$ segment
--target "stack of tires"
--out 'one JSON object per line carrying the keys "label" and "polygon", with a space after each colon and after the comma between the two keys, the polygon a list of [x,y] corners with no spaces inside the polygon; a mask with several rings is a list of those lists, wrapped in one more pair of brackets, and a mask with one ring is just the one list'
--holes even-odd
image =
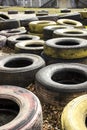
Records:
{"label": "stack of tires", "polygon": [[62,63],[66,62],[66,63],[68,62],[69,63],[73,62],[72,63],[74,62],[87,64],[87,40],[79,38],[64,37],[62,38],[56,38],[48,40],[46,42],[44,46],[44,51],[42,52],[42,56],[45,60],[47,64],[47,65],[53,63]]}

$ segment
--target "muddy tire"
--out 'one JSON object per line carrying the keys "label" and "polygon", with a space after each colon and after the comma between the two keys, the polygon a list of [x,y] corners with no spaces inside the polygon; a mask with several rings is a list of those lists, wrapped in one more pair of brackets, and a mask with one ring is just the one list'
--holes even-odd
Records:
{"label": "muddy tire", "polygon": [[64,108],[61,118],[61,124],[62,130],[75,130],[75,128],[78,130],[86,130],[87,128],[86,129],[87,121],[87,116],[86,118],[87,108],[86,110],[87,106],[87,94],[85,95],[83,95],[78,97],[74,99],[70,102],[69,102],[65,108]]}
{"label": "muddy tire", "polygon": [[36,12],[33,10],[26,10],[25,9],[24,14],[32,14]]}
{"label": "muddy tire", "polygon": [[44,53],[49,56],[55,58],[70,59],[84,58],[87,57],[87,40],[79,38],[72,38],[66,37],[68,38],[63,37],[65,38],[56,38],[48,40],[46,42],[44,46]]}
{"label": "muddy tire", "polygon": [[48,65],[56,63],[77,63],[86,64],[87,66],[87,57],[83,58],[71,59],[66,59],[58,58],[54,58],[45,54],[44,53],[43,51],[41,54],[41,56],[44,60],[46,63],[46,65]]}
{"label": "muddy tire", "polygon": [[0,31],[0,34],[5,36],[8,37],[16,35],[25,34],[26,33],[26,29],[23,27],[19,27],[21,28],[12,29]]}
{"label": "muddy tire", "polygon": [[14,85],[22,87],[27,87],[29,84],[34,82],[35,75],[38,70],[44,66],[45,66],[45,63],[43,59],[39,56],[32,54],[15,54],[11,55],[3,57],[4,58],[0,60],[0,84],[4,85],[5,84],[10,85],[8,84],[13,85]]}
{"label": "muddy tire", "polygon": [[70,29],[66,28],[68,29],[55,30],[53,33],[53,37],[59,38],[60,37],[75,37],[80,38],[87,39],[87,31],[84,29],[73,29],[75,28]]}
{"label": "muddy tire", "polygon": [[40,21],[34,21],[29,23],[30,32],[37,33],[43,33],[43,28],[46,26],[51,25],[55,25],[57,23],[53,21],[42,20]]}
{"label": "muddy tire", "polygon": [[36,73],[36,81],[35,85],[37,94],[40,100],[42,100],[42,101],[50,104],[63,106],[63,107],[70,101],[74,98],[85,93],[87,93],[87,80],[86,82],[87,74],[87,70],[86,66],[85,66],[81,64],[68,64],[59,63],[55,64],[49,65],[48,66],[41,69]]}
{"label": "muddy tire", "polygon": [[15,45],[15,51],[18,53],[29,53],[36,54],[40,55],[43,50],[44,46],[43,48],[45,42],[42,40],[31,40],[29,41],[24,42],[20,42],[16,44]]}
{"label": "muddy tire", "polygon": [[33,129],[31,130],[42,130],[42,112],[41,105],[37,97],[31,92],[25,89],[21,88],[17,86],[11,86],[3,85],[5,86],[0,86],[0,118],[1,116],[0,120],[1,124],[0,122],[0,129],[6,130],[10,129],[11,130],[17,130],[19,129],[24,130],[28,129],[27,130]]}
{"label": "muddy tire", "polygon": [[17,35],[9,37],[8,36],[7,42],[7,46],[13,49],[14,49],[16,43],[23,41],[34,40],[39,40],[41,38],[39,36],[35,36],[26,34],[21,34],[23,35]]}

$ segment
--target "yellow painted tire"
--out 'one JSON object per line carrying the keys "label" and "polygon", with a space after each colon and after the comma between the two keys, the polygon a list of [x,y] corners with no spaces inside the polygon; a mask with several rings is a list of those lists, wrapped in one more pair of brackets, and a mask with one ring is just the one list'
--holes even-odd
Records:
{"label": "yellow painted tire", "polygon": [[46,54],[48,56],[55,58],[68,59],[72,59],[83,58],[87,57],[87,40],[79,38],[68,38],[70,37],[66,38],[65,37],[63,38],[56,38],[48,40],[46,42],[44,46],[44,54]]}
{"label": "yellow painted tire", "polygon": [[82,27],[83,26],[81,22],[75,20],[69,19],[59,19],[58,21],[57,19],[57,24],[62,25],[72,26],[77,27]]}
{"label": "yellow painted tire", "polygon": [[72,28],[68,28],[66,29],[62,29],[60,30],[58,29],[53,32],[53,37],[75,37],[80,38],[87,39],[87,33],[86,29],[78,29],[74,28],[70,29]]}
{"label": "yellow painted tire", "polygon": [[51,25],[55,25],[57,23],[53,21],[42,20],[40,21],[34,21],[29,23],[29,26],[30,32],[37,33],[43,33],[43,28],[46,26]]}
{"label": "yellow painted tire", "polygon": [[86,125],[87,110],[87,94],[82,96],[81,96],[77,98],[76,98],[69,103],[64,109],[61,117],[61,124],[62,130],[87,130],[87,125],[86,127],[87,123]]}

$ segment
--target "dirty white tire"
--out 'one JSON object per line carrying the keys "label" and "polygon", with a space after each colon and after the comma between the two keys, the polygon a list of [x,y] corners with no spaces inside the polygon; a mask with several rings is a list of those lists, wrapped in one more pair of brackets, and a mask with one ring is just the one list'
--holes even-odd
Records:
{"label": "dirty white tire", "polygon": [[[25,130],[42,130],[42,112],[41,105],[37,97],[31,92],[25,89],[21,88],[17,86],[3,85],[4,86],[0,86],[0,129],[3,130],[20,130],[18,129]],[[6,114],[9,115],[6,118]],[[7,113],[8,111],[8,114]]]}
{"label": "dirty white tire", "polygon": [[58,21],[57,19],[57,24],[62,25],[64,25],[76,27],[82,27],[83,26],[82,23],[81,23],[78,21],[70,19],[59,19]]}
{"label": "dirty white tire", "polygon": [[30,84],[34,82],[36,72],[40,69],[45,66],[45,62],[44,61],[40,56],[32,54],[23,53],[21,54],[14,54],[3,57],[0,61],[0,84],[5,85],[3,84],[10,85],[8,84],[13,85],[14,85],[22,87],[26,87]]}
{"label": "dirty white tire", "polygon": [[38,55],[42,53],[40,52],[42,52],[44,47],[43,47],[45,43],[45,41],[41,40],[29,40],[31,41],[21,42],[15,44],[15,48],[16,52],[21,53],[29,53],[38,54]]}
{"label": "dirty white tire", "polygon": [[58,29],[53,32],[53,37],[75,37],[80,38],[87,39],[87,31],[84,29],[79,29],[74,28],[70,29],[60,29],[62,30]]}
{"label": "dirty white tire", "polygon": [[64,109],[61,117],[61,122],[62,130],[87,130],[87,94],[85,95],[83,95],[74,99],[70,102],[68,104]]}
{"label": "dirty white tire", "polygon": [[21,27],[14,29],[4,30],[0,31],[0,34],[7,37],[16,35],[25,34],[27,32],[25,28],[26,27]]}
{"label": "dirty white tire", "polygon": [[16,43],[23,41],[35,40],[39,40],[41,38],[39,36],[35,36],[27,34],[23,34],[21,35],[17,35],[8,37],[7,42],[8,47],[12,48],[13,50],[14,48]]}

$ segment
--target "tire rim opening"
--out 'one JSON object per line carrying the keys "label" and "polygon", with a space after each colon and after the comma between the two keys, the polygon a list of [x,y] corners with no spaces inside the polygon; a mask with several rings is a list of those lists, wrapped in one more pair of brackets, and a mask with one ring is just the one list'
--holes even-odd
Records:
{"label": "tire rim opening", "polygon": [[87,126],[87,117],[86,115],[85,122],[86,128]]}
{"label": "tire rim opening", "polygon": [[32,38],[30,37],[24,36],[26,37],[20,37],[15,40],[32,40]]}
{"label": "tire rim opening", "polygon": [[33,62],[30,60],[26,58],[25,59],[23,58],[16,58],[18,59],[13,59],[8,61],[4,66],[9,68],[13,68],[24,67],[31,65]]}
{"label": "tire rim opening", "polygon": [[65,21],[64,24],[75,25],[76,25],[76,23],[67,21]]}
{"label": "tire rim opening", "polygon": [[28,44],[24,47],[43,47],[43,45],[39,44]]}
{"label": "tire rim opening", "polygon": [[11,100],[7,99],[0,99],[0,126],[2,126],[8,123],[14,119],[18,114],[19,113],[19,109],[20,109],[17,103]]}
{"label": "tire rim opening", "polygon": [[67,31],[63,33],[67,34],[83,34],[83,32],[77,31]]}
{"label": "tire rim opening", "polygon": [[60,70],[60,71],[53,74],[52,79],[54,81],[58,83],[70,85],[74,84],[72,85],[77,84],[79,84],[84,82],[87,81],[87,77],[84,73],[80,72],[79,72],[76,70],[71,69],[73,70],[68,69],[70,70],[63,69],[65,70]]}
{"label": "tire rim opening", "polygon": [[78,42],[74,40],[73,41],[71,40],[64,41],[66,40],[54,43],[57,45],[66,46],[74,46],[79,45],[79,42]]}
{"label": "tire rim opening", "polygon": [[15,31],[8,31],[8,33],[19,33],[21,31],[17,30],[13,30]]}

